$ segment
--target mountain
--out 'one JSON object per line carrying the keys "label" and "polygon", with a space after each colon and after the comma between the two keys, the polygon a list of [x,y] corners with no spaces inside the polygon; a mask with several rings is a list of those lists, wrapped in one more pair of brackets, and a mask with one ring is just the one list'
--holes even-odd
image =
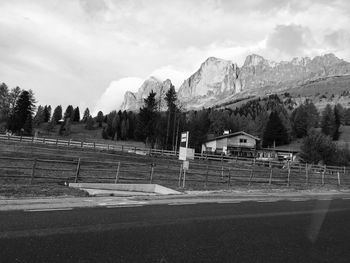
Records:
{"label": "mountain", "polygon": [[[198,109],[204,107],[210,107],[222,104],[228,105],[230,101],[238,101],[244,98],[249,98],[255,96],[262,96],[273,93],[280,93],[288,89],[296,88],[308,83],[322,78],[336,76],[345,76],[350,74],[350,64],[332,54],[328,54],[311,59],[307,57],[303,58],[294,58],[290,61],[286,61],[276,62],[268,60],[256,54],[248,55],[242,67],[240,68],[231,62],[218,59],[210,58],[203,63],[198,71],[193,74],[190,78],[184,81],[178,92],[179,98],[185,105],[187,109]],[[211,74],[218,76],[213,86],[208,79],[202,76]],[[192,90],[197,91],[198,85],[202,93],[198,94]],[[234,72],[230,71],[229,68],[234,68]],[[230,87],[223,90],[220,87]],[[228,73],[229,77],[223,77]],[[229,78],[230,82],[225,81]]]}
{"label": "mountain", "polygon": [[144,106],[144,99],[146,99],[151,91],[156,92],[156,99],[160,104],[161,109],[164,110],[165,108],[165,103],[164,98],[166,93],[170,88],[172,84],[170,80],[168,79],[163,82],[155,77],[150,77],[141,85],[136,93],[133,93],[129,91],[125,93],[123,102],[121,106],[121,110],[134,111],[138,111],[140,107]]}
{"label": "mountain", "polygon": [[247,57],[241,71],[239,78],[242,84],[242,89],[246,90],[258,88],[264,86],[296,86],[303,83],[307,80],[311,80],[332,75],[342,75],[350,73],[350,64],[338,58],[332,54],[327,54],[323,56],[318,56],[313,59],[307,57],[303,58],[293,58],[290,62],[283,61],[279,63],[269,61],[258,55],[251,55]]}
{"label": "mountain", "polygon": [[241,87],[238,81],[239,70],[237,65],[231,62],[231,61],[210,57],[201,65],[197,72],[196,72],[182,84],[178,91],[178,97],[181,102],[186,104],[190,102],[193,103],[193,100],[201,101],[202,100],[207,101],[216,100],[241,91]]}
{"label": "mountain", "polygon": [[[305,89],[309,87],[308,83],[313,83],[313,89],[317,89],[317,85],[331,85],[331,81],[322,81],[322,79],[340,76],[346,76],[350,74],[350,63],[338,58],[333,54],[328,54],[311,58],[306,57],[302,58],[294,58],[290,61],[286,61],[276,62],[268,60],[256,54],[248,55],[241,69],[232,61],[211,57],[202,63],[199,69],[183,82],[178,91],[178,98],[182,105],[187,109],[198,109],[204,107],[212,107],[218,105],[228,105],[230,102],[256,96],[264,96],[273,93],[281,93],[287,90],[290,92],[294,89],[299,90]],[[139,88],[138,93],[127,92],[124,97],[123,110],[137,110],[143,103],[143,98],[146,98],[152,89],[157,93],[164,92],[170,80],[163,82],[152,77]],[[344,78],[341,83],[341,87],[345,87],[347,82],[349,78]]]}

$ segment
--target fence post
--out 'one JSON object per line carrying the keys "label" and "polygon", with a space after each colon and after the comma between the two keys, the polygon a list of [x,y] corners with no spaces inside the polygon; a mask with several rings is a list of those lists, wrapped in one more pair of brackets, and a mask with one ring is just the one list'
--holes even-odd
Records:
{"label": "fence post", "polygon": [[117,173],[116,172],[115,184],[117,184],[119,180],[120,165],[122,163],[118,162]]}
{"label": "fence post", "polygon": [[182,170],[182,163],[180,166],[179,177],[178,186],[180,189],[181,184]]}
{"label": "fence post", "polygon": [[306,184],[308,187],[308,180],[309,182],[308,175],[308,165],[306,162],[305,166],[306,176]]}
{"label": "fence post", "polygon": [[95,142],[93,143],[94,147],[94,152],[96,149],[96,143]]}
{"label": "fence post", "polygon": [[287,185],[289,188],[290,184],[290,162],[289,161],[287,162],[288,168],[288,180]]}
{"label": "fence post", "polygon": [[247,185],[251,185],[251,181],[253,177],[253,169],[252,167],[249,180],[249,184]]}
{"label": "fence post", "polygon": [[272,183],[272,167],[270,170],[269,184],[270,186]]}
{"label": "fence post", "polygon": [[325,178],[326,166],[325,164],[322,174],[322,185],[323,185],[326,183],[324,182]]}
{"label": "fence post", "polygon": [[221,177],[223,180],[224,174],[224,169],[222,164],[221,171]]}
{"label": "fence post", "polygon": [[340,174],[341,173],[337,172],[338,186],[342,185],[341,184],[340,179]]}
{"label": "fence post", "polygon": [[228,168],[228,187],[232,186],[231,185],[231,181],[230,168]]}
{"label": "fence post", "polygon": [[184,168],[183,170],[183,188],[185,188],[186,175],[186,171]]}
{"label": "fence post", "polygon": [[150,184],[152,184],[153,178],[154,169],[154,165],[152,162],[151,166],[150,177]]}
{"label": "fence post", "polygon": [[69,139],[68,142],[68,147],[70,147],[71,139]]}
{"label": "fence post", "polygon": [[123,153],[124,151],[124,145],[122,145],[121,150]]}
{"label": "fence post", "polygon": [[205,188],[207,188],[208,180],[208,176],[209,168],[207,163],[206,170],[205,183]]}
{"label": "fence post", "polygon": [[79,157],[78,161],[76,173],[75,178],[75,183],[79,182],[78,181],[78,177],[80,172],[81,159]]}
{"label": "fence post", "polygon": [[346,174],[346,167],[344,165],[344,178]]}
{"label": "fence post", "polygon": [[35,174],[35,170],[37,161],[37,159],[34,159],[33,165],[32,166],[31,177],[30,184],[32,184],[34,179]]}
{"label": "fence post", "polygon": [[83,148],[83,143],[85,142],[81,141],[81,148]]}

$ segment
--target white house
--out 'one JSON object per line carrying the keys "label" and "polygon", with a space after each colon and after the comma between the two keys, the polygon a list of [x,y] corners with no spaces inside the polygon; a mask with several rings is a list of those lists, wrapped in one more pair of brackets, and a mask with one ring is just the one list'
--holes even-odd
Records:
{"label": "white house", "polygon": [[207,153],[223,153],[226,155],[241,156],[248,157],[252,157],[256,155],[256,150],[260,144],[260,139],[254,136],[242,131],[233,133],[227,134],[209,140],[202,144],[202,154]]}

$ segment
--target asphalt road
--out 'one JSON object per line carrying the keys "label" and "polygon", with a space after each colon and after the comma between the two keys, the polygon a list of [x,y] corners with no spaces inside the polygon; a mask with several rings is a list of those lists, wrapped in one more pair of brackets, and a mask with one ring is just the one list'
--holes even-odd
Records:
{"label": "asphalt road", "polygon": [[0,262],[164,262],[313,262],[350,262],[350,200],[337,199],[333,200],[283,201],[269,202],[216,203],[161,205],[148,205],[136,207],[116,207],[80,208],[64,211],[8,211],[0,212]]}

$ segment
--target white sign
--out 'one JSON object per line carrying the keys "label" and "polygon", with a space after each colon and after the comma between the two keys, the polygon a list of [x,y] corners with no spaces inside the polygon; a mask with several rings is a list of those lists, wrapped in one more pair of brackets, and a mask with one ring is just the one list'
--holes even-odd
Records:
{"label": "white sign", "polygon": [[193,148],[190,148],[180,147],[179,156],[179,160],[181,160],[185,161],[190,159],[192,160],[194,159],[194,155],[195,151]]}
{"label": "white sign", "polygon": [[186,161],[187,153],[187,151],[185,147],[180,147],[179,152],[179,160],[181,160]]}
{"label": "white sign", "polygon": [[194,159],[195,149],[191,148],[187,148],[186,157],[186,159],[189,159],[193,160]]}
{"label": "white sign", "polygon": [[186,132],[182,132],[181,134],[180,147],[183,147],[188,148],[189,133],[188,131]]}

